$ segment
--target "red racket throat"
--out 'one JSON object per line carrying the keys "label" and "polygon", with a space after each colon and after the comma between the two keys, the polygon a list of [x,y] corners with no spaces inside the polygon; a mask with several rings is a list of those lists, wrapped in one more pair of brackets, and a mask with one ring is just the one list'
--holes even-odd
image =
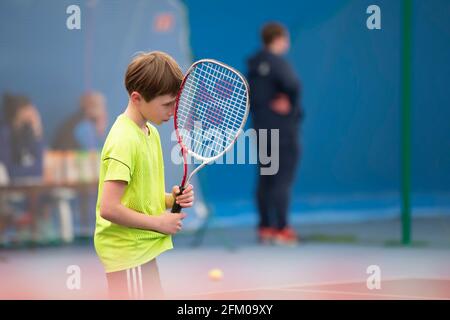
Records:
{"label": "red racket throat", "polygon": [[176,105],[174,115],[174,126],[176,134],[178,144],[180,145],[183,158],[183,171],[184,171],[182,180],[180,186],[180,188],[185,186],[186,181],[187,177],[188,167],[187,158],[187,154],[188,152],[186,147],[183,143],[183,141],[178,128],[177,117],[178,119],[178,113],[179,103],[180,97],[187,79],[189,77],[189,73],[187,73],[182,82],[176,98]]}

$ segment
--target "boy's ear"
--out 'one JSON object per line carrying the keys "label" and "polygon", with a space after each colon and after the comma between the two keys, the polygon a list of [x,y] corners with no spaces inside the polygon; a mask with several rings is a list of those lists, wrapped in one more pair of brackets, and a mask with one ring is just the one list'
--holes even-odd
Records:
{"label": "boy's ear", "polygon": [[131,99],[134,104],[139,104],[142,100],[143,99],[141,95],[139,95],[141,94],[135,91],[133,91],[130,96]]}

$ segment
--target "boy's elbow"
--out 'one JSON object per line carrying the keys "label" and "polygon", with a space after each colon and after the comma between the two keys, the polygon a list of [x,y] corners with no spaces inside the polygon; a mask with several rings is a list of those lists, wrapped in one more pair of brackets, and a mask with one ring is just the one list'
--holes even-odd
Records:
{"label": "boy's elbow", "polygon": [[110,205],[102,204],[101,205],[99,211],[100,215],[102,218],[107,220],[110,221],[114,220],[114,211],[111,207]]}

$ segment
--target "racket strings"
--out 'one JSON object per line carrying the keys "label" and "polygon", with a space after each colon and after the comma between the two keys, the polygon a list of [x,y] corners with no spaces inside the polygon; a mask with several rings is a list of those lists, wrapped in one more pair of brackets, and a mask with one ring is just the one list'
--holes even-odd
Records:
{"label": "racket strings", "polygon": [[236,73],[220,65],[209,62],[204,62],[199,64],[192,70],[185,83],[179,99],[177,114],[177,124],[184,143],[195,154],[205,157],[213,157],[223,152],[235,139],[242,124],[245,120],[247,111],[247,92],[245,83]]}
{"label": "racket strings", "polygon": [[[204,92],[207,86],[211,88],[214,84],[211,79],[205,78],[204,72],[200,72],[196,79],[194,79],[191,81],[196,86],[200,88],[200,90],[196,91],[197,96],[195,100],[200,100],[203,102],[210,100],[211,94],[217,99],[217,90],[210,90],[206,93]],[[236,98],[237,94],[231,96],[231,102],[235,104],[246,104],[246,92],[244,89],[240,89],[240,94],[245,98],[237,100]],[[220,110],[224,110],[226,114],[232,117],[237,115],[231,112],[228,108],[223,108]],[[237,116],[245,116],[245,109],[241,109],[237,109],[238,111]],[[219,84],[218,88],[222,89],[229,90],[229,87],[225,87]],[[218,78],[217,72],[214,72],[214,76]],[[212,111],[213,115],[218,115],[217,112]],[[235,118],[235,124],[240,124]],[[215,110],[217,108],[213,108],[208,111]],[[240,81],[239,85],[242,86],[242,81]],[[203,82],[199,83],[198,79]],[[234,88],[239,89],[239,87],[237,86]],[[203,112],[200,108],[198,111]],[[236,79],[236,78],[232,80],[236,81]],[[195,103],[200,101],[194,101]],[[217,86],[218,81],[215,85]],[[237,80],[240,80],[239,77]]]}
{"label": "racket strings", "polygon": [[[204,99],[204,97],[209,95],[204,94],[203,92],[205,89],[205,83],[210,89],[214,84],[211,79],[206,78],[202,71],[197,78],[203,81],[199,83],[197,79],[193,79],[194,84],[200,87],[200,99],[204,101],[209,99]],[[233,95],[231,98],[231,102],[235,104],[244,104],[247,102],[241,99],[237,101],[236,97],[238,95]],[[236,115],[232,112],[235,110],[230,110],[227,108],[222,108],[228,115],[232,117]],[[245,116],[245,109],[237,109],[238,113],[237,116]],[[217,93],[213,91],[212,94],[213,98],[218,99]],[[245,95],[246,91],[241,89],[241,95]],[[241,124],[236,121],[238,117],[235,117],[235,124]],[[220,88],[223,88],[223,86],[219,85]],[[208,110],[215,110],[214,108]],[[215,73],[214,76],[218,77]],[[237,79],[232,79],[235,81]],[[246,98],[246,96],[243,97]]]}
{"label": "racket strings", "polygon": [[[231,118],[232,114],[220,104],[216,107],[210,107],[207,103],[205,108],[197,108],[196,112],[197,116],[195,120],[199,121],[201,125],[199,130],[191,136],[193,139],[193,144],[192,148],[194,152],[203,156],[214,156],[223,151],[227,147],[225,146],[233,140],[229,141],[225,138],[226,135],[231,136],[235,134],[229,130],[236,129],[236,120]],[[227,121],[230,125],[226,125],[221,128],[218,126]],[[230,118],[224,122],[224,117],[228,116]],[[199,106],[198,101],[193,104]],[[199,103],[204,103],[204,100]]]}
{"label": "racket strings", "polygon": [[[219,91],[218,93],[217,87],[222,91],[229,91],[231,86],[235,90],[235,94],[231,93],[230,96],[225,96],[228,100],[230,106],[235,108],[222,108],[221,110],[225,111],[230,117],[234,117],[234,122],[236,122],[236,116],[244,116],[245,112],[245,108],[239,108],[239,106],[245,105],[247,103],[241,99],[238,100],[239,94],[246,100],[246,94],[245,90],[238,91],[241,84],[242,86],[242,82],[235,74],[233,79],[229,70],[225,69],[225,75],[228,75],[231,79],[227,83],[226,88],[221,81],[220,76],[217,72],[217,70],[210,70],[214,75],[218,81],[214,84],[211,79],[205,78],[201,72],[200,75],[200,79],[204,80],[210,87],[216,85],[215,90],[211,90],[215,98],[225,98],[219,96]],[[210,66],[205,66],[209,69],[213,69]],[[238,109],[234,107],[238,106]],[[240,120],[239,125],[240,127]]]}

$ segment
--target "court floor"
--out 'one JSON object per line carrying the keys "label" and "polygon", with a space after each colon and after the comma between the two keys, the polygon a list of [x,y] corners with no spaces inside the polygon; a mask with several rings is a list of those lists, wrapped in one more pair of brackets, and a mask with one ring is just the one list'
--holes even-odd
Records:
{"label": "court floor", "polygon": [[[165,253],[158,260],[163,286],[168,299],[355,299],[450,299],[450,250],[442,248],[389,247],[351,244],[331,244],[307,243],[294,247],[261,246],[254,244],[248,244],[231,250],[224,246],[202,246],[195,248],[179,243],[184,239],[180,238],[176,241],[176,249]],[[91,245],[79,245],[39,249],[6,250],[0,251],[0,299],[106,299],[106,281],[100,264]],[[366,282],[368,277],[367,268],[374,265],[380,268],[380,289],[369,289]],[[81,273],[80,290],[71,290],[66,286],[70,275],[70,266],[78,266]],[[220,280],[211,280],[208,276],[208,271],[214,268],[220,268],[225,276]]]}

